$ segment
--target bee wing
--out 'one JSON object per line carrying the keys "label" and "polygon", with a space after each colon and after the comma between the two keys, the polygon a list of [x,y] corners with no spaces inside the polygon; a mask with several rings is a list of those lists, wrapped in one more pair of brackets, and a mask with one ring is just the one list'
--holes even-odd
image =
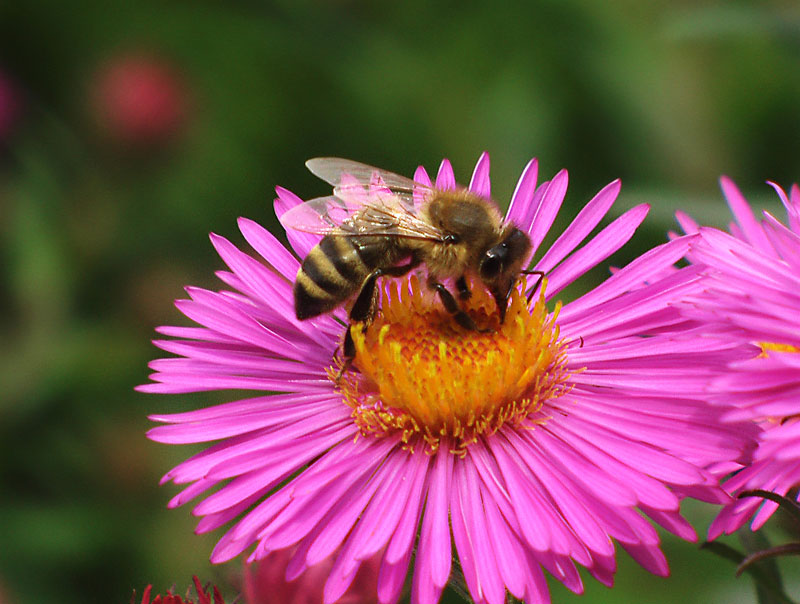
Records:
{"label": "bee wing", "polygon": [[358,162],[341,158],[327,157],[309,159],[305,164],[313,174],[336,188],[352,187],[357,183],[364,187],[380,185],[392,190],[412,192],[416,189],[430,189],[429,187],[397,174]]}
{"label": "bee wing", "polygon": [[280,221],[284,227],[317,234],[327,234],[334,231],[343,236],[367,236],[372,235],[401,237],[442,241],[445,235],[442,231],[420,218],[415,212],[412,195],[387,191],[369,192],[361,186],[359,191],[347,189],[342,192],[337,189],[337,193],[347,193],[312,199],[289,210],[280,217]]}

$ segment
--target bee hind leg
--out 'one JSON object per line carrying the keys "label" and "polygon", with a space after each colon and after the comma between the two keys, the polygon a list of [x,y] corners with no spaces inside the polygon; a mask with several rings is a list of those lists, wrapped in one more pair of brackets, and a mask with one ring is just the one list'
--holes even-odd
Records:
{"label": "bee hind leg", "polygon": [[352,322],[362,322],[371,320],[374,314],[376,303],[375,294],[377,279],[382,276],[399,277],[404,275],[420,264],[420,260],[413,258],[409,263],[401,265],[375,269],[364,279],[358,296],[350,311],[349,317]]}
{"label": "bee hind leg", "polygon": [[337,383],[345,371],[351,367],[356,355],[356,350],[352,333],[353,323],[370,323],[375,313],[377,279],[382,276],[400,277],[406,274],[421,263],[419,259],[412,258],[410,262],[404,265],[375,269],[364,279],[359,293],[349,313],[349,318],[351,323],[348,327],[342,346],[342,354],[343,364],[337,375]]}
{"label": "bee hind leg", "polygon": [[351,367],[356,355],[356,351],[352,333],[353,326],[352,324],[348,326],[342,346],[342,358],[341,365],[336,375],[335,382],[338,385],[342,377]]}

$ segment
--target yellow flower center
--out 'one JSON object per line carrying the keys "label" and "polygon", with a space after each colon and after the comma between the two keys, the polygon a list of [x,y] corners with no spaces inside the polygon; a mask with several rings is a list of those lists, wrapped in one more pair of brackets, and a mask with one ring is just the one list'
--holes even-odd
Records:
{"label": "yellow flower center", "polygon": [[432,453],[444,439],[455,453],[463,454],[467,446],[483,435],[494,433],[505,424],[531,427],[548,419],[541,411],[542,403],[567,393],[566,342],[560,339],[556,319],[560,305],[552,315],[546,310],[543,283],[537,300],[530,309],[523,289],[515,288],[511,295],[505,321],[500,326],[494,300],[482,286],[472,286],[472,296],[461,305],[483,331],[462,329],[444,309],[437,298],[414,277],[401,282],[395,281],[381,294],[380,311],[370,325],[356,324],[352,329],[356,352],[353,371],[345,373],[337,382],[344,399],[352,407],[354,420],[364,435],[376,435],[401,432],[403,443],[412,448],[422,438]]}

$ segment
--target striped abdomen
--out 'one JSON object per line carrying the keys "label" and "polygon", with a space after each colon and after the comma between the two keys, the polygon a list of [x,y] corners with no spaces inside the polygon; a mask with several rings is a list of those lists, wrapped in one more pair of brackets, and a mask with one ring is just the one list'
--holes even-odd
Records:
{"label": "striped abdomen", "polygon": [[298,271],[294,287],[294,295],[296,315],[299,320],[307,319],[331,311],[360,290],[365,279],[373,270],[393,265],[398,259],[395,238],[383,236],[363,236],[355,237],[330,234],[324,237],[318,245],[311,249]]}

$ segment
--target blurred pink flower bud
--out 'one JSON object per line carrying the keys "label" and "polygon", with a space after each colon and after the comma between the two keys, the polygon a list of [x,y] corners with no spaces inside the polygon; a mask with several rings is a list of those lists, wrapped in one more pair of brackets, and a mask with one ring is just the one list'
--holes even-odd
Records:
{"label": "blurred pink flower bud", "polygon": [[4,142],[11,132],[19,116],[21,107],[19,93],[12,80],[0,69],[0,143]]}
{"label": "blurred pink flower bud", "polygon": [[[257,562],[245,565],[244,595],[244,604],[319,604],[323,602],[326,583],[336,560],[335,553],[325,560],[309,568],[291,581],[286,582],[287,567],[295,552],[295,547],[271,553]],[[349,587],[341,597],[335,600],[336,604],[373,604],[376,600],[380,556],[363,562]]]}
{"label": "blurred pink flower bud", "polygon": [[162,144],[170,141],[183,129],[187,115],[187,92],[181,79],[172,66],[162,59],[144,54],[130,54],[113,57],[95,74],[92,86],[92,101],[98,122],[109,137],[122,144],[132,146],[149,146]]}

